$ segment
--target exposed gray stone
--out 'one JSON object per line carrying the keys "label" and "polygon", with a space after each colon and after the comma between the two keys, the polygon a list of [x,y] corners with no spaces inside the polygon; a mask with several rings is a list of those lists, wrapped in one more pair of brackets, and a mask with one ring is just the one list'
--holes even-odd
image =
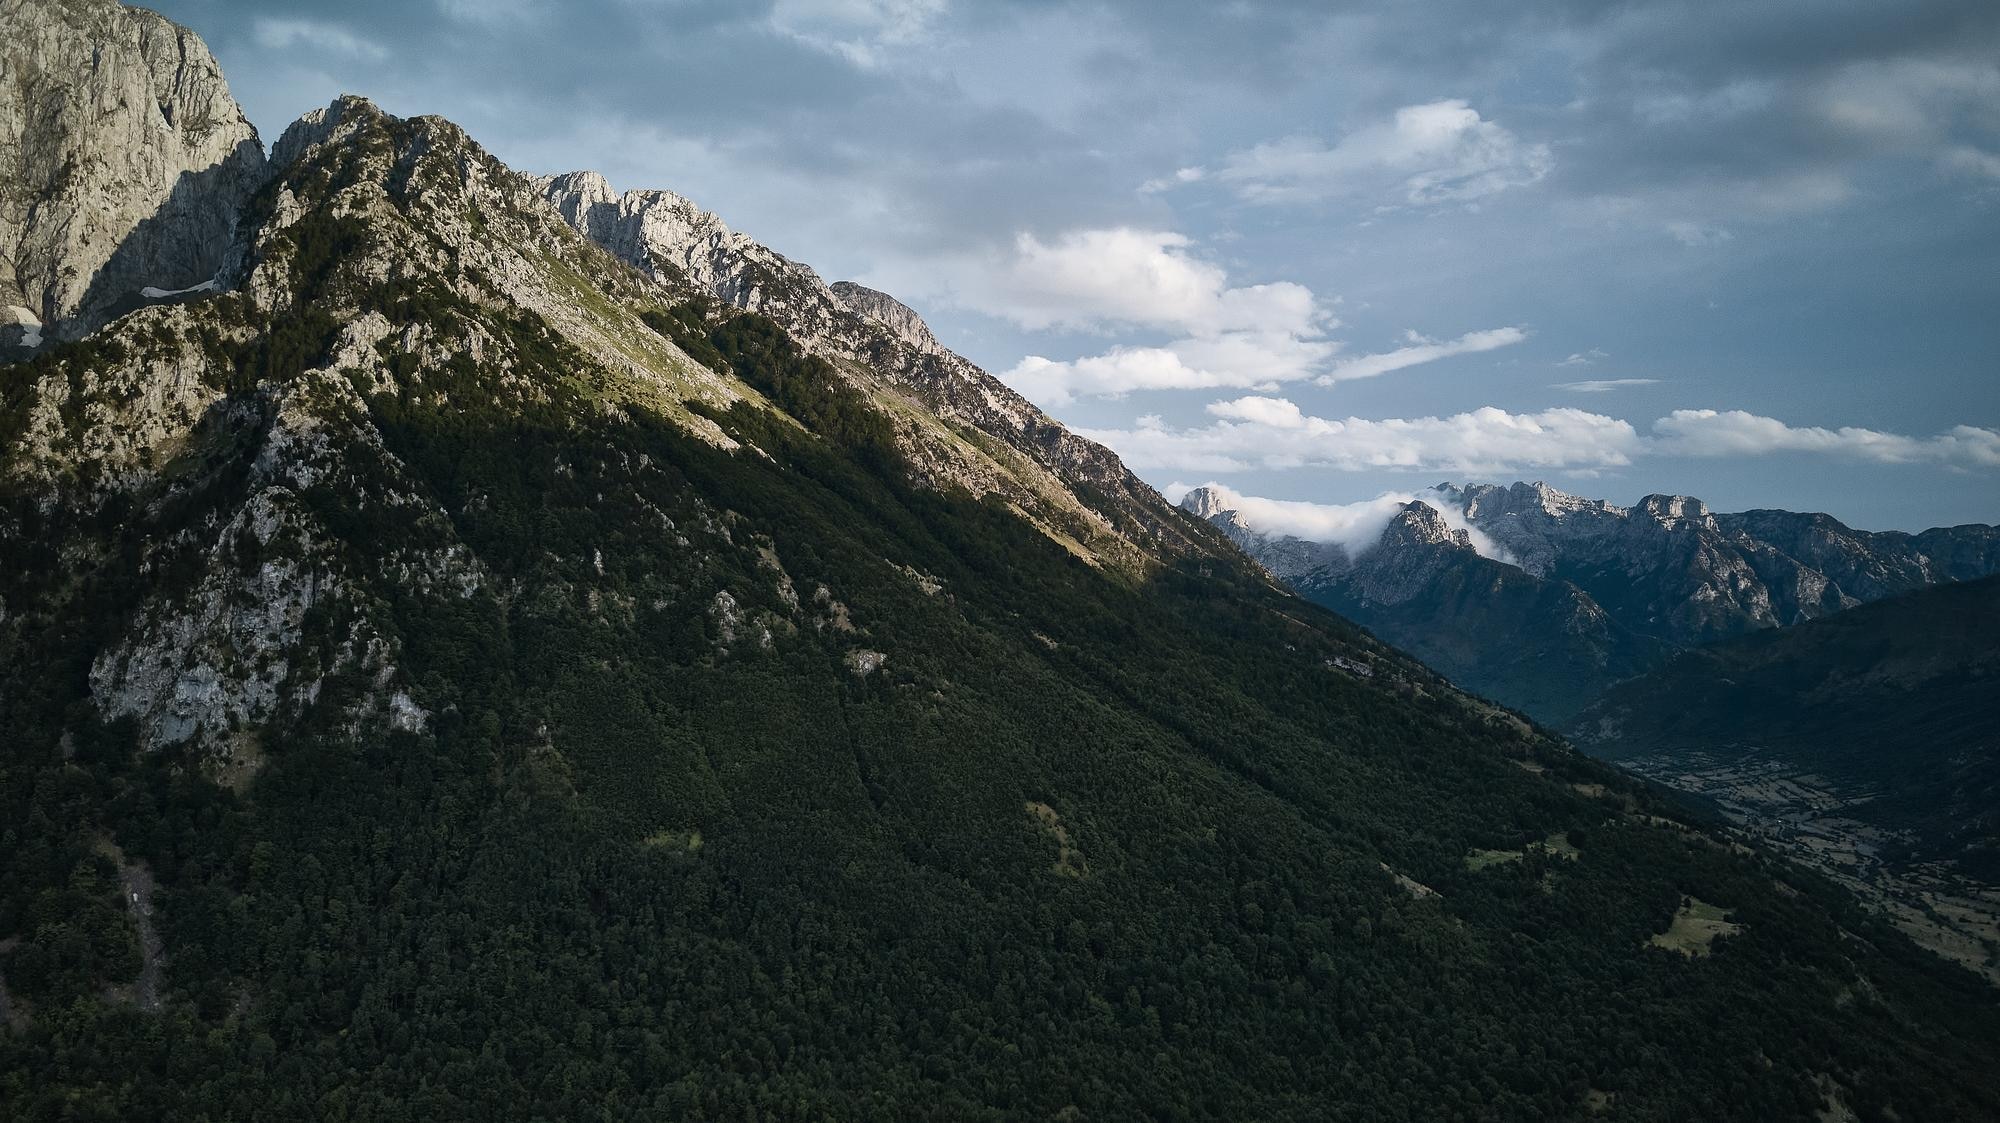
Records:
{"label": "exposed gray stone", "polygon": [[213,280],[226,265],[242,206],[264,180],[265,158],[256,132],[230,94],[218,64],[198,37],[155,13],[103,0],[0,0],[0,267],[0,343],[19,346],[79,337],[145,300],[142,289],[175,296]]}

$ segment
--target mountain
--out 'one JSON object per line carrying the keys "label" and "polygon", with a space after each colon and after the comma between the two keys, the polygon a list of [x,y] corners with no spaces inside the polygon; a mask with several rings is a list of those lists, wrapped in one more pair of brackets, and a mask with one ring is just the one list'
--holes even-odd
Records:
{"label": "mountain", "polygon": [[1452,530],[1436,508],[1421,500],[1408,503],[1393,516],[1377,541],[1351,558],[1343,547],[1260,533],[1243,520],[1214,489],[1201,488],[1182,498],[1183,508],[1208,519],[1275,576],[1314,602],[1333,609],[1418,657],[1465,688],[1547,721],[1567,717],[1611,684],[1656,664],[1671,648],[1624,627],[1574,584],[1537,577],[1512,564],[1479,554],[1466,530]]}
{"label": "mountain", "polygon": [[1972,579],[2000,571],[2000,527],[1978,525],[1933,529],[1920,534],[1853,531],[1829,516],[1778,511],[1714,514],[1699,500],[1684,496],[1647,495],[1632,509],[1565,495],[1541,483],[1439,487],[1440,495],[1461,507],[1468,522],[1488,535],[1529,574],[1572,582],[1633,629],[1681,648],[1728,638],[1761,628],[1789,625],[1934,583]]}
{"label": "mountain", "polygon": [[1929,1119],[1988,1119],[2000,1110],[2000,1006],[1973,976],[1926,953],[1811,871],[1730,845],[1659,798],[1270,582],[1209,526],[1168,506],[1118,464],[924,337],[885,297],[827,285],[662,192],[618,195],[516,174],[443,119],[399,119],[346,97],[288,128],[241,213],[215,290],[148,304],[0,370],[0,1099],[11,1118],[1477,1118],[1806,1119],[1823,1110]]}
{"label": "mountain", "polygon": [[2000,577],[1925,589],[1800,625],[1683,653],[1645,676],[1617,685],[1574,720],[1568,732],[1579,745],[1652,779],[1711,798],[1736,822],[1885,907],[1922,942],[1967,961],[2000,982],[2000,705]]}
{"label": "mountain", "polygon": [[[1229,502],[1213,489],[1197,489],[1182,500],[1183,507],[1215,524],[1279,579],[1415,654],[1461,685],[1547,721],[1564,722],[1613,683],[1650,669],[1678,650],[1818,617],[1939,582],[1971,579],[2000,571],[2000,527],[1973,525],[1910,533],[1854,531],[1826,515],[1768,511],[1713,515],[1697,498],[1652,495],[1630,508],[1566,494],[1543,484],[1457,486],[1446,482],[1409,505],[1367,549],[1355,551],[1261,531],[1239,516],[1224,519]],[[1466,529],[1451,533],[1441,512],[1447,512]],[[1476,531],[1487,545],[1483,554],[1470,536]]]}

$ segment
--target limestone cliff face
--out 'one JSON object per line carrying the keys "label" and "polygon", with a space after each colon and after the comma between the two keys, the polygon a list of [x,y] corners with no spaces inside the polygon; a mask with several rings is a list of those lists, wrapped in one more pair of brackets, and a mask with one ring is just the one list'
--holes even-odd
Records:
{"label": "limestone cliff face", "polygon": [[888,328],[896,337],[922,353],[936,355],[945,351],[921,317],[913,310],[887,294],[849,281],[841,281],[831,285],[831,291],[852,310]]}
{"label": "limestone cliff face", "polygon": [[232,97],[215,58],[197,36],[152,12],[100,0],[0,0],[0,326],[0,344],[33,349],[46,340],[77,338],[142,301],[141,289],[180,290],[207,283],[225,263],[243,204],[264,180],[265,158],[255,130]]}

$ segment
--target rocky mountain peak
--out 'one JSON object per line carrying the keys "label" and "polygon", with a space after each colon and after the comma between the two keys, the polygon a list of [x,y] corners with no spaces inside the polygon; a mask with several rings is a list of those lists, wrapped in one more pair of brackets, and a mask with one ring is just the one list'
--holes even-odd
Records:
{"label": "rocky mountain peak", "polygon": [[1181,508],[1204,520],[1210,519],[1231,509],[1218,489],[1204,486],[1195,488],[1185,494],[1179,504]]}
{"label": "rocky mountain peak", "polygon": [[1642,498],[1634,509],[1635,513],[1643,515],[1670,529],[1686,525],[1715,530],[1715,520],[1702,500],[1688,496],[1653,494]]}
{"label": "rocky mountain peak", "polygon": [[13,266],[0,281],[0,352],[36,349],[47,339],[76,339],[156,293],[170,294],[208,284],[226,264],[242,205],[265,180],[265,158],[257,133],[232,97],[218,64],[198,36],[153,12],[103,0],[8,0],[0,4],[0,71],[9,87],[0,104],[0,256]]}
{"label": "rocky mountain peak", "polygon": [[896,337],[921,352],[934,355],[945,350],[916,312],[889,295],[851,281],[839,281],[830,286],[830,290],[849,308],[889,329]]}
{"label": "rocky mountain peak", "polygon": [[791,261],[732,230],[717,216],[675,192],[655,189],[617,192],[599,172],[580,171],[534,180],[546,199],[571,226],[656,281],[695,288],[737,307],[753,311],[781,313],[823,326],[841,306],[809,268]]}
{"label": "rocky mountain peak", "polygon": [[1391,549],[1421,546],[1449,546],[1469,550],[1473,549],[1468,532],[1451,528],[1438,510],[1419,499],[1406,504],[1388,523],[1378,543],[1377,549]]}
{"label": "rocky mountain peak", "polygon": [[285,168],[298,162],[310,147],[325,143],[333,137],[342,125],[356,120],[371,121],[385,118],[386,114],[370,100],[359,95],[342,94],[325,106],[308,110],[288,126],[272,148],[271,163],[276,168]]}

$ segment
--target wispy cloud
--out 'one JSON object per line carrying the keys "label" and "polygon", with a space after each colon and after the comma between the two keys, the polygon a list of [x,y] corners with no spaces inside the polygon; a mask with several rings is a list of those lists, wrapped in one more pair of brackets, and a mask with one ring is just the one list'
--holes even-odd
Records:
{"label": "wispy cloud", "polygon": [[1699,248],[1719,246],[1733,240],[1734,236],[1730,230],[1711,224],[1689,221],[1675,221],[1667,224],[1667,231],[1679,244],[1692,248]]}
{"label": "wispy cloud", "polygon": [[1443,341],[1427,338],[1413,331],[1406,333],[1407,346],[1386,352],[1359,356],[1338,362],[1316,380],[1321,384],[1375,377],[1390,372],[1459,355],[1489,351],[1521,342],[1528,338],[1527,330],[1510,326],[1467,333],[1453,340]]}
{"label": "wispy cloud", "polygon": [[1591,365],[1610,357],[1608,352],[1597,348],[1592,348],[1586,351],[1571,354],[1556,365],[1564,367],[1571,367]]}
{"label": "wispy cloud", "polygon": [[258,17],[252,25],[253,36],[258,46],[271,50],[286,50],[302,47],[368,62],[379,62],[388,58],[390,52],[383,47],[333,24],[307,19]]}
{"label": "wispy cloud", "polygon": [[873,68],[883,63],[885,51],[918,42],[927,34],[933,21],[946,10],[945,0],[776,0],[769,17],[771,27],[785,36],[813,48],[839,56],[861,68]]}
{"label": "wispy cloud", "polygon": [[1472,201],[1540,181],[1554,165],[1548,145],[1524,141],[1459,98],[1406,106],[1397,110],[1391,119],[1356,130],[1331,144],[1317,138],[1297,137],[1266,143],[1230,155],[1218,175],[1248,201],[1260,203],[1300,202],[1339,196],[1395,198],[1410,206]]}
{"label": "wispy cloud", "polygon": [[1552,384],[1551,388],[1573,392],[1586,393],[1602,393],[1625,387],[1658,384],[1660,380],[1647,378],[1621,378],[1609,379],[1586,380],[1563,383]]}
{"label": "wispy cloud", "polygon": [[1144,194],[1153,194],[1204,180],[1208,175],[1207,169],[1199,166],[1186,166],[1178,169],[1170,175],[1150,179],[1141,184],[1139,191]]}

